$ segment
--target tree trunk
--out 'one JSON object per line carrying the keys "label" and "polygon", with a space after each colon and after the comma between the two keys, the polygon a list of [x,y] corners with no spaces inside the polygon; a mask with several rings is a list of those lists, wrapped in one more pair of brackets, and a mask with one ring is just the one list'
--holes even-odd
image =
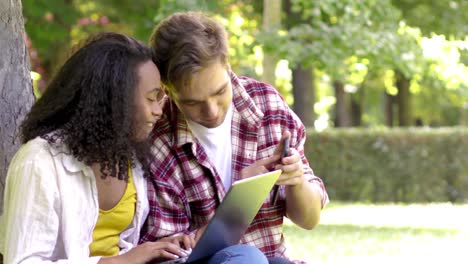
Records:
{"label": "tree trunk", "polygon": [[0,213],[3,212],[3,196],[6,174],[10,160],[19,147],[20,143],[18,135],[19,129],[19,125],[30,108],[34,99],[29,67],[28,55],[24,39],[24,22],[22,14],[22,5],[20,0],[0,0],[0,96],[0,122],[1,120],[0,132]]}
{"label": "tree trunk", "polygon": [[307,68],[303,68],[299,65],[294,69],[292,71],[292,81],[294,102],[293,109],[302,121],[306,127],[313,127],[315,119],[314,107],[315,101],[315,88],[313,74],[313,70],[311,67]]}
{"label": "tree trunk", "polygon": [[459,124],[462,126],[468,126],[468,102],[464,102],[464,103],[460,109],[460,119]]}
{"label": "tree trunk", "polygon": [[345,92],[344,88],[344,84],[340,81],[335,80],[334,82],[333,80],[333,85],[335,92],[336,103],[335,106],[335,127],[348,127],[351,125],[351,121],[350,114],[348,110],[349,108],[350,110],[348,98]]}
{"label": "tree trunk", "polygon": [[397,98],[398,102],[398,116],[399,126],[410,126],[412,122],[411,121],[412,117],[411,116],[411,95],[409,89],[410,84],[410,80],[406,77],[399,71],[395,71],[396,79],[396,86],[398,90],[398,94]]}
{"label": "tree trunk", "polygon": [[358,98],[351,97],[351,125],[354,127],[358,127],[362,125],[362,99],[361,102],[356,99]]}
{"label": "tree trunk", "polygon": [[394,115],[393,111],[394,105],[394,96],[391,95],[386,92],[383,93],[384,101],[384,108],[385,122],[386,126],[391,127],[393,127],[394,123],[393,121],[394,119]]}
{"label": "tree trunk", "polygon": [[[263,9],[263,30],[266,32],[275,33],[280,28],[281,24],[281,0],[264,0]],[[277,56],[264,49],[263,52],[263,68],[262,81],[270,84],[275,86],[275,81],[276,77],[275,73],[277,62],[278,61]]]}
{"label": "tree trunk", "polygon": [[[314,70],[312,66],[304,68],[299,61],[291,66],[292,70],[292,90],[294,101],[293,109],[302,121],[306,127],[314,127],[314,122],[316,118],[314,110],[315,98]],[[299,24],[309,22],[302,18],[301,12],[294,11],[292,7],[292,0],[283,0],[283,6],[285,15],[284,17],[283,23],[287,29],[289,29]]]}

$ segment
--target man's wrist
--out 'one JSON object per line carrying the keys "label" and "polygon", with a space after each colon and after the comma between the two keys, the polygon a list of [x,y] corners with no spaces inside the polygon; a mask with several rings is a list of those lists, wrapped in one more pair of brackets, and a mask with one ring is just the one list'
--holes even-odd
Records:
{"label": "man's wrist", "polygon": [[308,182],[305,176],[303,175],[302,175],[296,184],[291,185],[287,185],[286,187],[287,191],[298,192],[296,191],[301,191],[304,187],[304,185],[308,184]]}

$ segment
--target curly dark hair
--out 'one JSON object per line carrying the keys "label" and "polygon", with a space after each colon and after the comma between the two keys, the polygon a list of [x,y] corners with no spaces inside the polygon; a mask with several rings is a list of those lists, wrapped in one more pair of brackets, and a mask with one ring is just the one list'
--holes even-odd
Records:
{"label": "curly dark hair", "polygon": [[116,33],[107,32],[98,34],[86,39],[57,72],[42,96],[34,105],[21,126],[21,138],[24,143],[38,136],[44,138],[51,144],[65,144],[72,155],[89,166],[94,163],[100,163],[103,177],[112,176],[122,180],[128,180],[128,165],[135,166],[134,157],[138,159],[142,165],[145,175],[148,175],[149,141],[137,142],[133,139],[134,119],[133,115],[135,107],[134,102],[135,89],[138,84],[138,66],[145,62],[152,60],[151,50],[147,47],[131,37]]}

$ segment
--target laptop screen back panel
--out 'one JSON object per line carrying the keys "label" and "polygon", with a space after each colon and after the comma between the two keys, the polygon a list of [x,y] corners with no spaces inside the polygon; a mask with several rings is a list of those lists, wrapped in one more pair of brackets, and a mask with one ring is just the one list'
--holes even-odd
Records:
{"label": "laptop screen back panel", "polygon": [[234,182],[220,205],[217,209],[214,216],[209,223],[207,228],[200,238],[196,246],[191,253],[187,262],[198,260],[211,255],[227,247],[238,244],[241,238],[261,207],[271,189],[281,173],[281,169]]}

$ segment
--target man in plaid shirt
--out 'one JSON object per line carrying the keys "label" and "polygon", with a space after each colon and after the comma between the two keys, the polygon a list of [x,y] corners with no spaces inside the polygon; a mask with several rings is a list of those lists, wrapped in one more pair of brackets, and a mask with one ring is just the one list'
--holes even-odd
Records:
{"label": "man in plaid shirt", "polygon": [[[153,241],[163,237],[184,233],[199,236],[219,205],[233,181],[276,169],[283,169],[282,174],[276,184],[279,192],[272,191],[243,237],[241,243],[253,245],[260,249],[269,259],[269,263],[290,263],[286,256],[282,231],[283,217],[287,216],[296,224],[305,229],[312,229],[319,221],[321,210],[329,200],[322,180],[314,175],[304,154],[305,128],[301,121],[290,109],[278,92],[271,86],[246,77],[238,77],[229,69],[226,31],[219,23],[203,14],[189,12],[173,14],[160,23],[152,35],[150,44],[154,52],[154,60],[160,70],[162,82],[169,97],[163,108],[164,116],[156,125],[152,135],[154,160],[151,167],[153,176],[148,179],[150,212],[142,234],[142,241]],[[290,155],[286,157],[281,156],[285,138],[290,138]]]}

